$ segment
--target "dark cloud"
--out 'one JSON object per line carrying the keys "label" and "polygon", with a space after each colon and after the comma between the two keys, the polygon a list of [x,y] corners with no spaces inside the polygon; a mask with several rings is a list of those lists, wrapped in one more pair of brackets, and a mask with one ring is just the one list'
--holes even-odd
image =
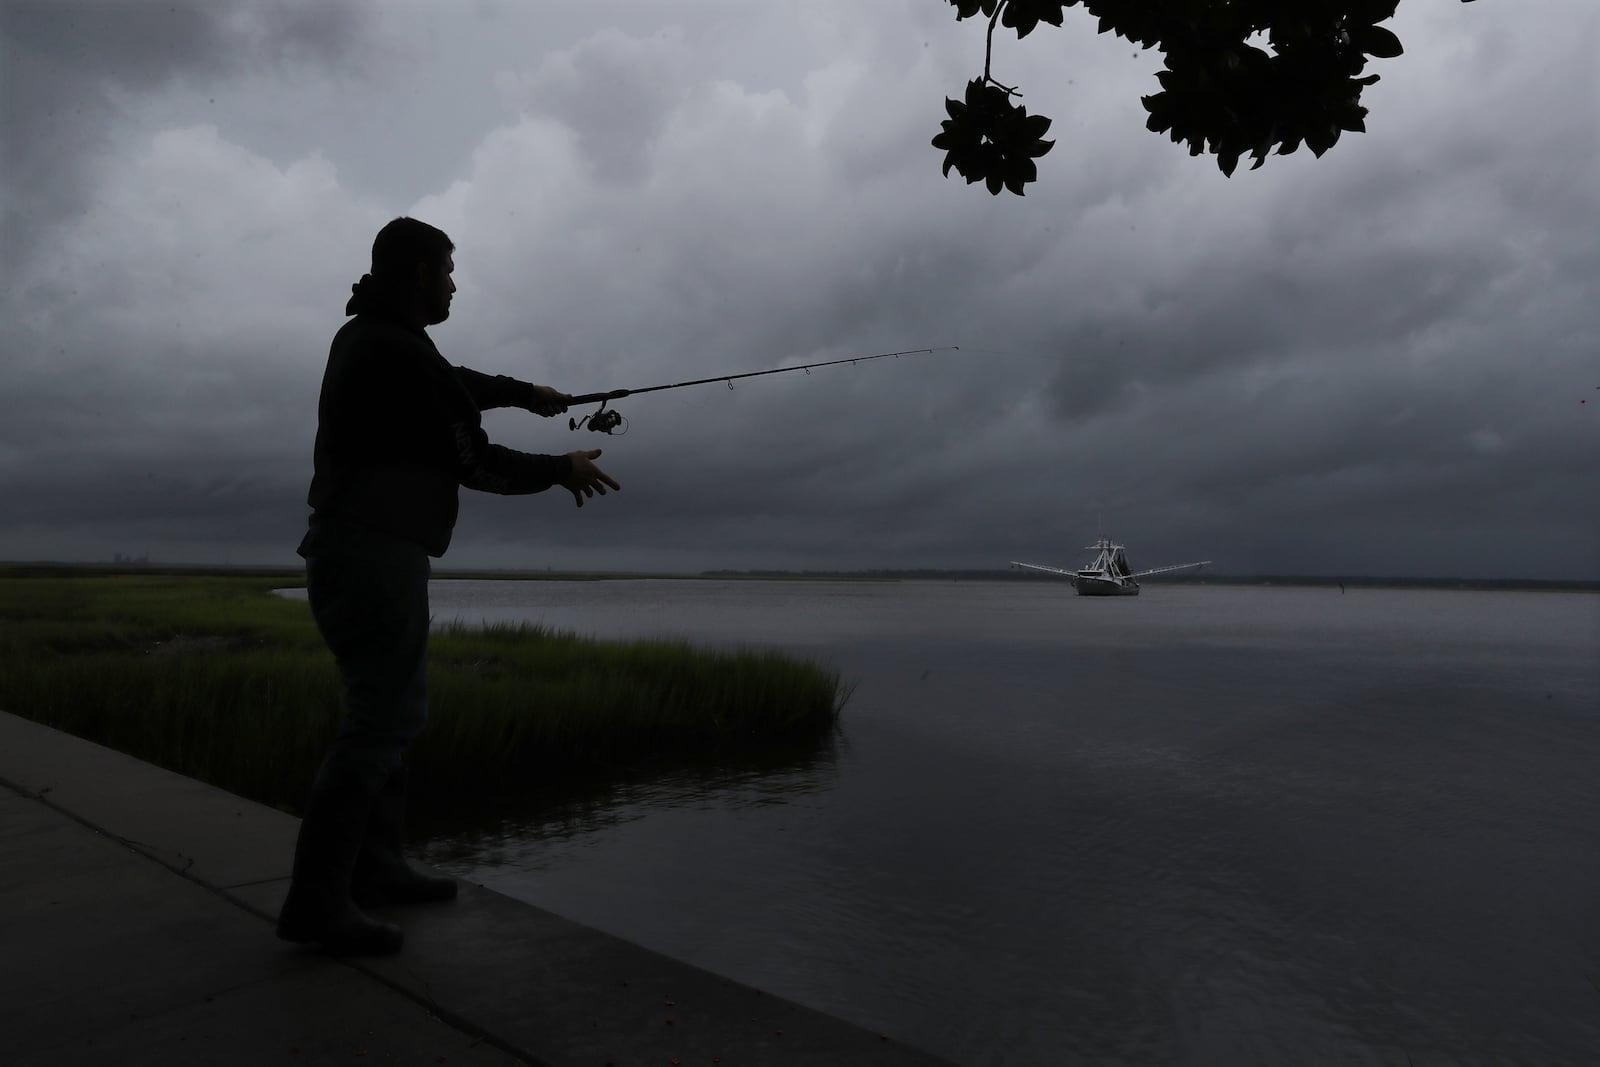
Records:
{"label": "dark cloud", "polygon": [[669,117],[689,89],[693,58],[680,32],[666,31],[653,40],[642,41],[615,30],[603,31],[568,50],[549,55],[530,76],[505,76],[501,86],[512,106],[531,113],[548,115],[574,131],[596,181],[638,182],[648,176],[648,158]]}
{"label": "dark cloud", "polygon": [[[631,397],[628,435],[609,439],[510,411],[488,417],[493,438],[537,453],[600,446],[624,493],[577,509],[560,490],[532,499],[467,495],[449,564],[641,569],[1000,566],[1015,558],[1071,564],[1101,532],[1126,540],[1143,566],[1207,557],[1233,572],[1600,576],[1600,515],[1589,470],[1600,406],[1590,311],[1600,255],[1585,223],[1597,208],[1593,100],[1562,103],[1557,85],[1586,77],[1600,19],[1566,0],[1558,46],[1527,16],[1412,12],[1407,55],[1385,64],[1366,135],[1228,179],[1141,128],[1151,65],[1091,32],[1042,31],[1003,57],[1060,138],[1025,200],[945,181],[930,147],[943,99],[977,71],[983,42],[929,5],[809,5],[776,16],[718,2],[563,9],[551,22],[518,5],[349,8],[315,3],[190,5],[75,30],[52,8],[6,8],[7,53],[37,64],[15,78],[58,122],[7,112],[6,140],[27,146],[4,194],[52,221],[50,242],[1,296],[9,388],[0,398],[0,467],[10,502],[0,554],[290,561],[301,528],[320,365],[376,226],[402,212],[441,224],[457,241],[458,309],[433,335],[452,360],[577,391],[643,386],[932,344],[963,350]],[[298,78],[371,44],[394,50],[347,85]],[[56,69],[69,52],[92,77],[75,81]],[[291,107],[294,139],[261,119]]]}
{"label": "dark cloud", "polygon": [[6,178],[0,198],[0,234],[14,258],[29,251],[56,221],[82,209],[96,180],[87,169],[95,156],[108,153],[116,143],[129,99],[182,79],[202,83],[241,70],[328,63],[342,56],[358,33],[365,15],[365,4],[286,0],[265,4],[241,0],[170,0],[158,4],[117,0],[5,0],[0,5],[0,148]]}

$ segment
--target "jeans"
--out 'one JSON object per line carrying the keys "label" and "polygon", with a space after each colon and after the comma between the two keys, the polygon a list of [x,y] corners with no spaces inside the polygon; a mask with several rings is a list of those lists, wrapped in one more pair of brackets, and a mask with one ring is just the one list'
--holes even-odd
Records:
{"label": "jeans", "polygon": [[307,590],[314,619],[338,666],[346,696],[346,713],[316,778],[318,787],[348,781],[375,794],[391,775],[401,771],[403,754],[427,721],[426,658],[430,617],[428,599],[429,558],[421,546],[355,529],[331,529],[324,526],[307,550]]}

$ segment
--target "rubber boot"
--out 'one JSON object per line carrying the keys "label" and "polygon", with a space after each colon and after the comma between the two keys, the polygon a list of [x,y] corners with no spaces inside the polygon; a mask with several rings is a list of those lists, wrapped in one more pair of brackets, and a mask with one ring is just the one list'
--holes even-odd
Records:
{"label": "rubber boot", "polygon": [[277,923],[277,934],[282,939],[298,943],[319,943],[329,952],[341,955],[384,955],[399,952],[404,937],[397,926],[376,921],[362,912],[351,898],[351,876],[374,802],[373,793],[358,782],[318,782],[311,793],[297,842],[292,881]]}
{"label": "rubber boot", "polygon": [[375,799],[367,825],[366,837],[357,858],[352,880],[352,896],[363,907],[400,906],[448,902],[457,896],[457,883],[451,878],[426,875],[412,868],[403,853],[407,781],[407,771],[403,768],[390,774]]}

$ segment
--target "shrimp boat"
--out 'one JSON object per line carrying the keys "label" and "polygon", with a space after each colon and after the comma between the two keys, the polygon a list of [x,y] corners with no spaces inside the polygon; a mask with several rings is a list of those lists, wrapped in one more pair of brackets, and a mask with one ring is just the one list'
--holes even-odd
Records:
{"label": "shrimp boat", "polygon": [[1160,573],[1164,573],[1204,566],[1212,561],[1204,561],[1165,566],[1133,573],[1127,560],[1125,547],[1103,537],[1087,548],[1099,552],[1094,560],[1083,568],[1072,570],[1046,565],[1014,561],[1010,561],[1013,567],[1045,572],[1065,577],[1071,580],[1079,596],[1100,596],[1137,595],[1140,590],[1138,578]]}

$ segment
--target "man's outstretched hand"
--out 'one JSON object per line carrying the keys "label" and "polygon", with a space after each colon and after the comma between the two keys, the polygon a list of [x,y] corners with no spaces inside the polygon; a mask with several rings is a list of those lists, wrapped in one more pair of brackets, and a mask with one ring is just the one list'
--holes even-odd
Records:
{"label": "man's outstretched hand", "polygon": [[591,497],[597,492],[602,496],[606,494],[607,486],[620,492],[620,485],[592,462],[602,454],[601,449],[575,451],[568,454],[571,464],[571,473],[560,483],[573,494],[577,506],[582,507],[585,497]]}
{"label": "man's outstretched hand", "polygon": [[541,416],[549,417],[566,412],[570,396],[551,387],[539,385],[532,385],[532,398],[527,409]]}

